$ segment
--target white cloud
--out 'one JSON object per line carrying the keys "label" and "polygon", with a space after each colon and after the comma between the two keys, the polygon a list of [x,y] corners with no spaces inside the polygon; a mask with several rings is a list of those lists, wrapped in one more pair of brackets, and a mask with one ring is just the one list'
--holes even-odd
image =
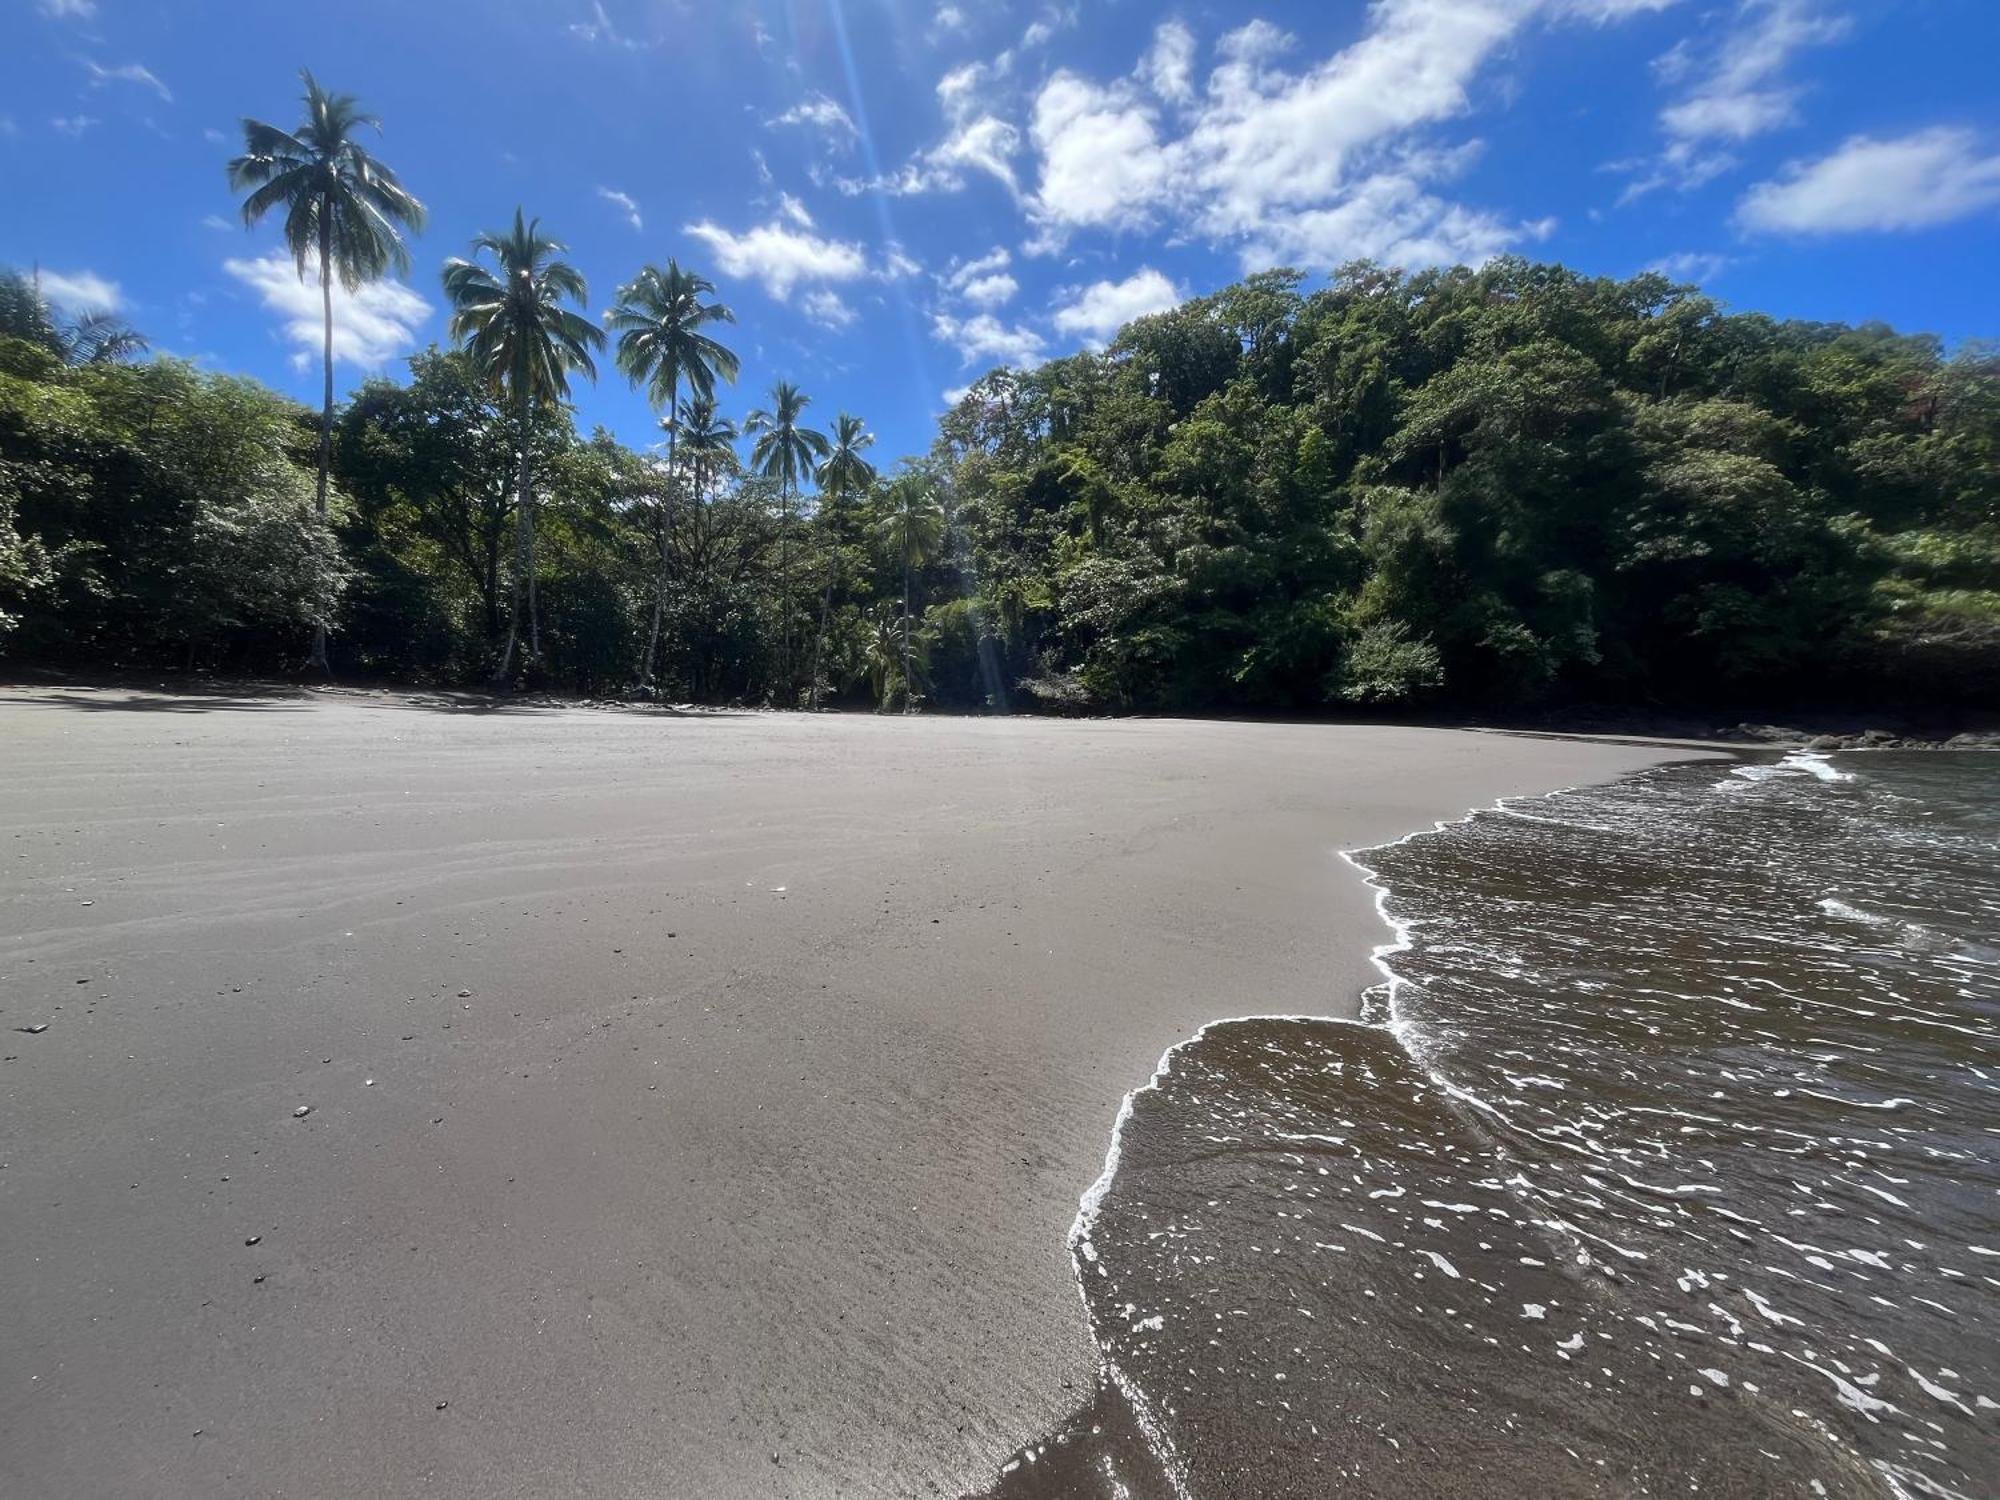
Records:
{"label": "white cloud", "polygon": [[634,230],[643,231],[643,222],[640,206],[632,196],[620,190],[599,185],[596,190],[597,196],[621,210]]}
{"label": "white cloud", "polygon": [[76,138],[81,137],[85,132],[101,123],[99,118],[81,114],[71,116],[58,116],[51,119],[50,124],[57,132]]}
{"label": "white cloud", "polygon": [[1725,272],[1735,262],[1729,256],[1708,252],[1679,252],[1664,257],[1648,265],[1645,269],[1664,275],[1679,283],[1703,284],[1713,281]]}
{"label": "white cloud", "polygon": [[779,209],[781,214],[799,228],[810,229],[815,226],[812,216],[799,199],[788,192],[781,191],[779,197]]}
{"label": "white cloud", "polygon": [[959,288],[961,295],[972,305],[987,308],[997,307],[1012,299],[1019,289],[1018,283],[1012,275],[1003,272],[974,278]]}
{"label": "white cloud", "polygon": [[1139,228],[1151,220],[1178,174],[1176,162],[1160,141],[1153,112],[1121,82],[1103,87],[1065,69],[1049,79],[1036,98],[1029,134],[1040,156],[1040,185],[1035,204],[1036,218],[1058,227]]}
{"label": "white cloud", "polygon": [[933,37],[961,33],[969,29],[970,24],[963,7],[949,0],[939,6],[934,15],[931,28]]}
{"label": "white cloud", "polygon": [[1781,177],[1752,187],[1737,208],[1737,221],[1748,230],[1800,234],[1923,229],[1944,224],[2000,205],[2000,153],[1986,154],[1971,130],[1937,126],[1892,140],[1854,135],[1832,153],[1813,162],[1792,164]]}
{"label": "white cloud", "polygon": [[990,313],[981,313],[963,321],[946,312],[933,315],[933,333],[937,338],[958,348],[963,364],[998,363],[1021,367],[1030,367],[1042,361],[1045,340],[1026,326],[1007,326]]}
{"label": "white cloud", "polygon": [[569,25],[568,32],[587,44],[600,43],[626,51],[639,51],[644,44],[619,32],[610,19],[601,0],[592,0],[590,20]]}
{"label": "white cloud", "polygon": [[152,88],[163,101],[172,103],[173,95],[164,83],[146,67],[136,62],[111,67],[107,67],[89,59],[84,59],[84,64],[91,76],[91,87],[101,87],[110,82],[128,82]]}
{"label": "white cloud", "polygon": [[821,288],[808,293],[801,299],[801,308],[810,319],[821,326],[836,331],[847,327],[855,321],[857,315],[839,294],[829,289]]}
{"label": "white cloud", "polygon": [[1600,25],[1629,19],[1634,16],[1659,12],[1678,4],[1680,0],[1561,0],[1558,11],[1567,17],[1590,21]]}
{"label": "white cloud", "polygon": [[218,214],[211,213],[204,216],[201,221],[202,226],[208,229],[220,232],[228,232],[241,226]]}
{"label": "white cloud", "polygon": [[843,150],[851,148],[858,139],[858,131],[852,119],[842,106],[823,93],[813,93],[783,113],[766,122],[771,127],[798,126],[818,131],[834,146]]}
{"label": "white cloud", "polygon": [[866,259],[859,245],[827,238],[774,221],[737,234],[706,220],[688,225],[685,232],[708,245],[724,274],[757,279],[774,299],[784,302],[801,282],[816,283],[857,279],[867,273]]}
{"label": "white cloud", "polygon": [[1081,289],[1071,301],[1056,310],[1052,323],[1059,333],[1081,337],[1093,343],[1102,343],[1133,319],[1176,306],[1184,299],[1184,293],[1159,270],[1143,266],[1123,281],[1101,280]]}
{"label": "white cloud", "polygon": [[1848,33],[1850,21],[1825,10],[1818,0],[1741,0],[1735,24],[1714,51],[1709,72],[1686,97],[1663,111],[1662,122],[1670,135],[1683,139],[1721,138],[1741,141],[1793,121],[1798,90],[1784,81],[1782,74],[1793,55],[1806,47],[1829,44]]}
{"label": "white cloud", "polygon": [[881,274],[883,279],[891,281],[903,279],[921,274],[923,270],[922,264],[907,254],[899,243],[890,240],[885,247]]}
{"label": "white cloud", "polygon": [[1185,24],[1177,20],[1169,20],[1157,28],[1152,46],[1140,64],[1140,73],[1154,93],[1171,103],[1185,103],[1193,98],[1192,74],[1196,45],[1194,34]]}
{"label": "white cloud", "polygon": [[96,0],[38,0],[38,9],[44,16],[54,19],[90,19],[96,15]]}
{"label": "white cloud", "polygon": [[[405,284],[387,279],[366,284],[351,294],[335,280],[333,287],[333,346],[336,359],[369,369],[377,368],[412,346],[417,328],[430,317],[432,306]],[[293,260],[283,253],[275,253],[251,259],[228,259],[223,262],[225,271],[258,295],[266,309],[277,315],[284,338],[296,348],[293,364],[308,368],[319,355],[323,333],[321,296],[316,265],[309,261],[303,281]]]}
{"label": "white cloud", "polygon": [[116,311],[124,304],[119,284],[88,270],[68,274],[42,269],[37,274],[42,295],[51,305],[69,312]]}

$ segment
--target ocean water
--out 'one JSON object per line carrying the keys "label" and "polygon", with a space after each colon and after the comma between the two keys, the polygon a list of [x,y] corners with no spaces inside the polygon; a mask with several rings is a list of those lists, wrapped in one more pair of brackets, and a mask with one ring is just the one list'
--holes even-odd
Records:
{"label": "ocean water", "polygon": [[1126,1105],[1105,1177],[1086,1199],[1071,1244],[1104,1365],[1102,1386],[1069,1427],[1015,1457],[992,1495],[1155,1497],[1782,1495],[1984,1496],[2000,1491],[2000,756],[1899,751],[1685,765],[1499,808],[1357,855],[1401,940],[1377,956],[1386,973],[1364,1023],[1272,1019],[1217,1024],[1175,1051]]}

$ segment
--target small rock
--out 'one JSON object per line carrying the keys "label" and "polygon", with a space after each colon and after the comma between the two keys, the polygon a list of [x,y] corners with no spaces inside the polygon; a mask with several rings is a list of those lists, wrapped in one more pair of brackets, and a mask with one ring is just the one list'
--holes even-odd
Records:
{"label": "small rock", "polygon": [[310,1114],[311,1110],[311,1106],[307,1105],[300,1105],[294,1109],[293,1114],[294,1118],[303,1118]]}
{"label": "small rock", "polygon": [[49,1029],[49,1023],[41,1022],[15,1028],[20,1032],[32,1035],[38,1035]]}
{"label": "small rock", "polygon": [[436,1411],[445,1411],[448,1407],[449,1401],[441,1401],[436,1404]]}
{"label": "small rock", "polygon": [[253,1279],[253,1284],[261,1284],[265,1282],[266,1278],[265,1274],[258,1274]]}
{"label": "small rock", "polygon": [[247,1247],[253,1247],[261,1243],[261,1235],[250,1235],[244,1242]]}
{"label": "small rock", "polygon": [[468,989],[461,989],[458,993],[458,998],[469,998],[472,992]]}

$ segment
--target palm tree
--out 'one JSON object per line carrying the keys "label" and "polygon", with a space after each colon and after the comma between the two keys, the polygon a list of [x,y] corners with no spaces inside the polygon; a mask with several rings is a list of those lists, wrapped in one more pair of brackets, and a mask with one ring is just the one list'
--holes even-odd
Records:
{"label": "palm tree", "polygon": [[[617,302],[605,316],[606,325],[619,335],[614,359],[635,386],[647,382],[651,401],[667,411],[669,497],[676,474],[675,445],[680,386],[684,377],[696,398],[712,401],[717,376],[733,384],[740,368],[735,354],[701,329],[710,324],[734,322],[733,314],[722,304],[700,300],[716,291],[714,284],[697,274],[683,270],[671,257],[665,269],[648,265],[620,291]],[[651,629],[640,672],[642,684],[650,685],[664,602],[667,560],[662,527]]]}
{"label": "palm tree", "polygon": [[[558,258],[568,247],[539,231],[539,220],[528,221],[518,206],[511,231],[482,233],[473,240],[473,257],[448,259],[442,273],[444,291],[452,309],[448,335],[460,343],[496,399],[512,399],[517,425],[516,580],[508,638],[496,681],[506,681],[512,670],[525,589],[529,624],[529,661],[539,658],[539,632],[536,612],[531,474],[532,422],[537,405],[563,401],[569,394],[568,375],[576,370],[596,380],[592,350],[604,347],[604,333],[587,318],[563,305],[564,298],[587,302],[587,284],[576,268]],[[490,252],[497,266],[490,271],[477,257]]]}
{"label": "palm tree", "polygon": [[889,556],[900,561],[903,572],[903,613],[901,636],[904,656],[905,710],[910,708],[912,621],[911,583],[913,570],[934,558],[944,535],[945,514],[923,474],[911,473],[898,477],[889,488],[887,508],[877,522],[876,537]]}
{"label": "palm tree", "polygon": [[758,434],[752,453],[752,464],[762,476],[779,480],[781,489],[781,563],[783,664],[780,672],[787,700],[796,700],[791,656],[789,543],[792,502],[801,480],[813,474],[816,460],[826,458],[831,448],[824,434],[799,424],[810,398],[789,382],[780,380],[770,389],[771,410],[755,409],[745,422],[745,434]]}
{"label": "palm tree", "polygon": [[[227,163],[228,180],[233,191],[249,190],[241,209],[246,228],[255,225],[274,208],[285,209],[284,237],[303,281],[309,260],[317,259],[323,311],[323,397],[316,504],[320,519],[326,516],[333,419],[333,330],[331,288],[334,275],[349,292],[394,270],[407,275],[410,257],[398,225],[420,233],[427,215],[423,204],[403,187],[393,171],[370,155],[353,137],[364,127],[380,130],[379,120],[363,113],[352,95],[325,93],[308,71],[301,70],[306,114],[294,131],[243,118],[244,153]],[[315,627],[312,666],[327,671],[326,626]]]}
{"label": "palm tree", "polygon": [[[828,457],[819,467],[815,477],[821,493],[846,503],[875,483],[877,469],[861,455],[877,441],[874,434],[867,432],[861,419],[841,411],[836,419]],[[810,688],[810,706],[816,710],[820,700],[821,670],[834,581],[837,537],[829,537],[821,609],[814,647]]]}
{"label": "palm tree", "polygon": [[731,471],[737,463],[735,445],[740,435],[734,422],[718,415],[714,400],[697,397],[680,403],[678,421],[661,424],[669,430],[670,446],[675,436],[689,458],[693,481],[690,488],[698,503],[706,495],[709,484],[721,475]]}
{"label": "palm tree", "polygon": [[17,338],[42,348],[70,366],[114,363],[147,351],[147,340],[107,310],[86,310],[66,318],[59,315],[41,291],[39,273],[31,279],[14,270],[0,271],[0,336]]}
{"label": "palm tree", "polygon": [[898,620],[881,611],[866,621],[862,655],[863,668],[877,700],[878,711],[886,707],[900,684],[906,713],[918,692],[928,689],[929,639],[914,630],[907,612]]}

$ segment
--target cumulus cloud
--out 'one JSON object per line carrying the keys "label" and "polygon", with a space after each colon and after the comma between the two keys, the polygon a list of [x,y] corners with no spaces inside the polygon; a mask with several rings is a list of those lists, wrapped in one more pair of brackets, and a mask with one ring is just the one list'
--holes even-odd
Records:
{"label": "cumulus cloud", "polygon": [[1135,318],[1171,308],[1184,300],[1184,293],[1159,270],[1143,266],[1123,281],[1101,280],[1079,290],[1069,302],[1055,311],[1053,323],[1057,332],[1078,337],[1101,344]]}
{"label": "cumulus cloud", "polygon": [[800,283],[823,283],[856,280],[867,273],[867,260],[859,245],[818,235],[807,229],[777,220],[737,233],[705,220],[686,226],[685,232],[709,246],[720,269],[727,275],[756,279],[775,300],[785,301]]}
{"label": "cumulus cloud", "polygon": [[772,127],[796,126],[818,132],[831,144],[842,150],[851,148],[858,139],[858,130],[845,108],[823,93],[813,93],[783,113],[765,122]]}
{"label": "cumulus cloud", "polygon": [[1003,247],[996,247],[987,254],[968,261],[955,262],[940,279],[945,288],[976,307],[989,308],[996,307],[1011,299],[1018,290],[1018,283],[1008,271],[1011,261],[1010,253]]}
{"label": "cumulus cloud", "polygon": [[[335,279],[333,290],[333,348],[336,359],[368,369],[378,368],[413,345],[416,329],[428,319],[433,309],[427,301],[401,282],[384,279],[348,293]],[[224,271],[257,294],[266,309],[277,316],[282,336],[295,347],[292,364],[304,369],[319,356],[323,334],[321,296],[316,265],[309,260],[303,280],[289,255],[274,253],[250,259],[232,258],[224,261]]]}
{"label": "cumulus cloud", "polygon": [[1019,367],[1030,367],[1041,362],[1045,345],[1041,336],[1025,326],[1004,324],[990,313],[980,313],[966,320],[941,312],[933,316],[933,333],[939,340],[957,347],[963,365],[999,363]]}
{"label": "cumulus cloud", "polygon": [[1940,126],[1892,139],[1853,136],[1825,158],[1791,165],[1780,177],[1751,187],[1737,209],[1737,222],[1747,230],[1798,234],[1914,230],[1945,224],[2000,205],[2000,153],[1985,151],[1971,130]]}
{"label": "cumulus cloud", "polygon": [[39,284],[42,295],[51,305],[69,312],[115,311],[122,307],[124,299],[119,284],[88,270],[66,273],[43,269],[38,272]]}
{"label": "cumulus cloud", "polygon": [[597,196],[622,211],[630,225],[636,231],[643,231],[643,220],[639,204],[631,195],[614,188],[599,186],[596,190]]}
{"label": "cumulus cloud", "polygon": [[100,87],[113,82],[125,82],[153,89],[163,101],[172,103],[173,95],[164,83],[146,67],[136,62],[108,67],[89,59],[84,59],[84,65],[89,73],[92,87]]}

